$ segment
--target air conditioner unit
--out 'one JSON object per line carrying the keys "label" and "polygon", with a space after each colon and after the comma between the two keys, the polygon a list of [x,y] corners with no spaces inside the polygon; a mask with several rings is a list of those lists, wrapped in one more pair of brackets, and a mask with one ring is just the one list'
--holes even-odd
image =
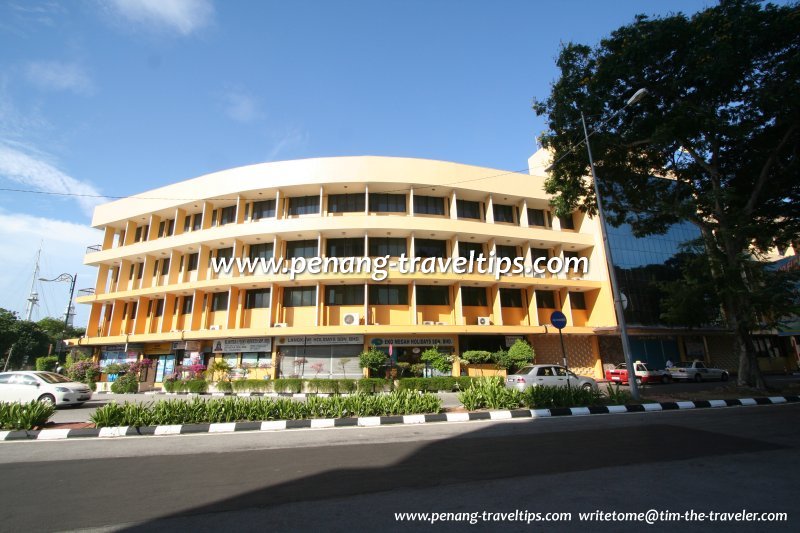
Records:
{"label": "air conditioner unit", "polygon": [[423,321],[422,325],[431,326],[435,324],[434,321]]}
{"label": "air conditioner unit", "polygon": [[220,330],[221,328],[221,326],[219,325],[211,325],[210,327],[209,325],[209,330]]}
{"label": "air conditioner unit", "polygon": [[445,322],[435,322],[435,325],[441,326],[448,325]]}
{"label": "air conditioner unit", "polygon": [[288,327],[288,323],[276,323],[275,322],[274,327],[279,328],[283,328]]}
{"label": "air conditioner unit", "polygon": [[343,325],[358,325],[360,321],[360,317],[359,313],[346,313],[343,317]]}
{"label": "air conditioner unit", "polygon": [[486,316],[482,317],[478,317],[477,320],[477,325],[484,326],[492,325],[491,324],[490,317]]}

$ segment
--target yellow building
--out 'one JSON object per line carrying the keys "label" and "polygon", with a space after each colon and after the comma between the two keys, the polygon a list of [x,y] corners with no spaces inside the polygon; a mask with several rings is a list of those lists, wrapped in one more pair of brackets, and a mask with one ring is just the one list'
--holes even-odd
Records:
{"label": "yellow building", "polygon": [[[457,354],[470,349],[495,350],[523,337],[535,348],[538,362],[562,362],[557,330],[549,325],[552,311],[561,310],[569,321],[564,331],[570,366],[579,373],[601,377],[597,331],[616,327],[598,220],[576,212],[565,220],[552,215],[534,157],[531,161],[533,175],[432,160],[370,156],[308,159],[260,164],[222,171],[160,188],[96,207],[92,225],[104,232],[103,244],[89,248],[84,263],[99,267],[94,293],[77,299],[91,307],[86,336],[77,343],[91,347],[103,363],[143,355],[157,362],[148,378],[156,387],[174,364],[208,363],[212,357],[225,357],[234,365],[247,364],[256,375],[323,377],[359,377],[358,354],[369,346],[391,347],[397,361],[414,363],[423,349],[432,346]],[[406,258],[467,258],[471,257],[519,258],[526,271],[511,275],[438,269],[435,273],[402,271],[389,265],[387,279],[376,282],[371,272],[272,273],[260,270],[215,272],[212,260],[283,258],[283,266],[317,257]],[[538,258],[588,258],[589,272],[535,273],[530,269]]]}

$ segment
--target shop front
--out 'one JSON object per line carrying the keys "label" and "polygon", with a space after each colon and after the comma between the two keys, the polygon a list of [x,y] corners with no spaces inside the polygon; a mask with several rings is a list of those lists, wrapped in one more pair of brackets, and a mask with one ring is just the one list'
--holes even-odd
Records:
{"label": "shop front", "polygon": [[445,336],[433,336],[429,337],[415,336],[408,337],[373,337],[368,340],[370,347],[380,350],[390,356],[391,365],[397,365],[402,370],[399,374],[422,374],[426,376],[438,375],[442,374],[427,366],[421,359],[422,353],[431,348],[436,348],[440,353],[451,354],[456,353],[457,345],[455,337]]}
{"label": "shop front", "polygon": [[310,336],[286,336],[276,337],[277,352],[276,357],[276,377],[285,378],[292,377],[330,379],[356,379],[362,376],[359,360],[359,356],[364,349],[364,335],[312,335]]}
{"label": "shop front", "polygon": [[272,337],[257,337],[255,338],[227,339],[220,339],[212,341],[212,357],[224,359],[231,370],[230,377],[236,379],[240,378],[255,379],[270,379],[273,375]]}

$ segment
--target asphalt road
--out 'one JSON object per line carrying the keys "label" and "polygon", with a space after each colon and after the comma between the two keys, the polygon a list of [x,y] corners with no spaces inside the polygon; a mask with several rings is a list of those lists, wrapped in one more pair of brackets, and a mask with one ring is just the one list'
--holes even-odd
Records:
{"label": "asphalt road", "polygon": [[[0,530],[49,531],[94,528],[99,530],[288,531],[407,531],[411,530],[550,531],[616,531],[646,528],[650,531],[798,531],[797,490],[800,404],[690,411],[436,425],[287,431],[271,433],[153,437],[111,440],[0,443]],[[650,526],[633,522],[580,523],[578,511],[644,512],[650,509],[675,512],[742,511],[788,512],[789,523],[731,523],[667,522]],[[429,524],[396,522],[395,512],[515,512],[573,512],[572,520],[528,525],[517,522],[467,524],[462,522]]]}

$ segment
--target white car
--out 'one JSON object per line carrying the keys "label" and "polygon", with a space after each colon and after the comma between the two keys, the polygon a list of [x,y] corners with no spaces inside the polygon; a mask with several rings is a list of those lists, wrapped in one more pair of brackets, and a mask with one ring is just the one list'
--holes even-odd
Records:
{"label": "white car", "polygon": [[703,362],[696,360],[692,362],[684,361],[676,363],[673,367],[667,369],[674,380],[682,380],[700,382],[710,380],[728,381],[729,375],[726,370],[715,368],[707,368]]}
{"label": "white car", "polygon": [[514,388],[520,391],[524,391],[527,387],[545,386],[556,387],[569,386],[589,390],[598,390],[598,385],[594,379],[584,376],[578,376],[560,365],[548,364],[537,364],[523,367],[513,374],[508,375],[505,384],[506,388]]}
{"label": "white car", "polygon": [[17,402],[25,403],[36,400],[49,403],[57,406],[70,405],[79,405],[91,399],[92,391],[85,383],[75,382],[57,373],[38,371],[14,371],[0,373],[0,402],[6,402],[10,403]]}

